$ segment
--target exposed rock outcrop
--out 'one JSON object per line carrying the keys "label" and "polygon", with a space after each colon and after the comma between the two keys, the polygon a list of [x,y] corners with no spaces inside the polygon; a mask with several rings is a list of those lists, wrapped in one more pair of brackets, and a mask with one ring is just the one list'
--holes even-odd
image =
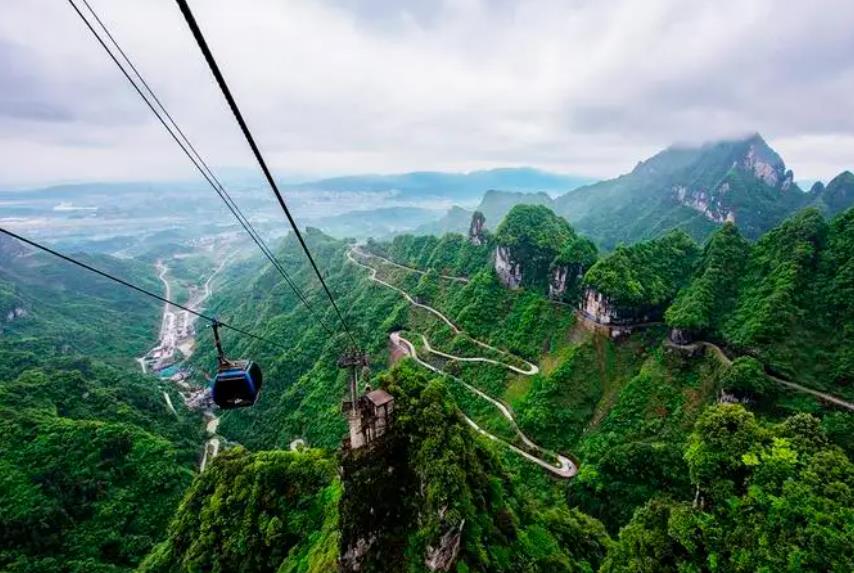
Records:
{"label": "exposed rock outcrop", "polygon": [[650,318],[648,314],[630,309],[620,309],[605,295],[589,287],[585,290],[579,311],[583,325],[590,330],[603,333],[615,339],[630,334],[637,328],[641,328],[650,324]]}
{"label": "exposed rock outcrop", "polygon": [[595,321],[602,324],[610,324],[618,320],[619,317],[616,308],[612,305],[607,297],[593,288],[587,288],[585,291],[581,309],[584,314]]}
{"label": "exposed rock outcrop", "polygon": [[704,214],[709,219],[718,223],[731,222],[735,222],[735,213],[724,206],[722,198],[729,190],[729,183],[725,182],[718,187],[715,198],[708,191],[702,190],[691,192],[684,185],[677,185],[672,188],[677,200],[683,205]]}
{"label": "exposed rock outcrop", "polygon": [[442,536],[437,547],[428,546],[426,551],[425,564],[428,569],[433,572],[437,571],[446,572],[450,571],[455,562],[459,552],[463,528],[466,520],[462,520],[457,527],[450,527]]}
{"label": "exposed rock outcrop", "polygon": [[521,263],[513,260],[510,249],[499,245],[496,249],[494,267],[499,279],[504,286],[511,289],[515,289],[519,288],[522,282],[522,272]]}
{"label": "exposed rock outcrop", "polygon": [[[721,172],[720,178],[716,183],[705,174],[709,171],[719,169],[712,157],[702,171],[692,170],[679,178],[685,182],[672,185],[672,195],[679,203],[702,214],[709,220],[717,223],[736,222],[735,204],[742,204],[744,200],[732,197],[734,184],[742,193],[744,188],[750,189],[750,179],[757,180],[782,193],[787,191],[794,185],[792,170],[787,170],[782,160],[765,142],[758,134],[740,142],[736,142],[729,158],[729,172]],[[733,179],[733,172],[740,173]]]}
{"label": "exposed rock outcrop", "polygon": [[484,226],[486,218],[481,211],[475,211],[472,216],[468,234],[469,242],[477,246],[483,245],[485,241],[483,233]]}
{"label": "exposed rock outcrop", "polygon": [[560,265],[562,266],[556,266],[552,271],[549,283],[549,298],[553,300],[559,300],[563,298],[567,288],[567,280],[569,273],[569,268],[566,266]]}
{"label": "exposed rock outcrop", "polygon": [[19,318],[26,317],[28,313],[25,308],[19,307],[15,307],[8,311],[6,318],[7,322],[11,322]]}
{"label": "exposed rock outcrop", "polygon": [[339,571],[344,572],[356,572],[361,570],[362,566],[362,561],[376,541],[376,536],[371,535],[367,539],[363,537],[358,538],[354,543],[348,545],[340,557],[339,562]]}
{"label": "exposed rock outcrop", "polygon": [[786,171],[783,162],[777,157],[772,157],[767,151],[767,145],[754,141],[749,146],[747,152],[740,163],[740,167],[746,171],[752,172],[754,176],[762,180],[768,185],[772,187],[780,187],[784,190],[788,189],[792,182],[793,175],[791,171]]}
{"label": "exposed rock outcrop", "polygon": [[685,345],[689,344],[694,340],[692,335],[689,331],[682,329],[676,328],[672,328],[669,333],[669,339],[674,343],[678,345]]}

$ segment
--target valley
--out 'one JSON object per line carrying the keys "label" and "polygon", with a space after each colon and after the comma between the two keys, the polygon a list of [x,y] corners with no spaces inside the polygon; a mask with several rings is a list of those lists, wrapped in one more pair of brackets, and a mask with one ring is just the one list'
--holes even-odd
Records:
{"label": "valley", "polygon": [[[0,468],[13,467],[13,493],[34,483],[58,484],[47,499],[75,519],[62,522],[63,536],[86,535],[87,543],[53,541],[44,549],[29,541],[51,521],[15,517],[2,522],[21,549],[0,551],[0,564],[96,560],[115,571],[176,572],[250,567],[249,571],[337,571],[617,572],[650,562],[653,571],[703,570],[712,553],[728,567],[740,559],[776,571],[795,555],[815,571],[854,563],[844,525],[849,518],[850,455],[853,451],[851,255],[854,210],[833,214],[819,205],[786,215],[755,237],[742,234],[739,215],[693,228],[673,219],[622,245],[555,212],[561,198],[491,191],[460,232],[342,240],[309,226],[303,235],[344,315],[338,318],[295,236],[282,237],[273,250],[302,297],[231,229],[176,242],[144,239],[109,252],[74,254],[93,265],[262,338],[224,333],[228,355],[255,360],[264,370],[264,388],[254,407],[225,411],[211,405],[205,387],[216,357],[210,331],[185,309],[141,299],[13,243],[0,243],[0,374],[0,402],[9,436],[0,446]],[[713,166],[760,143],[755,140],[688,152],[669,150],[627,179],[655,186],[671,164]],[[337,365],[352,341],[341,325],[344,319],[365,355],[356,387],[366,440],[353,442],[342,408],[350,374]],[[124,527],[140,536],[139,543],[119,552],[116,537],[103,532],[118,521],[91,512],[109,506],[124,512]],[[772,171],[736,161],[736,175],[770,187]],[[143,494],[156,500],[142,525],[131,522]],[[823,552],[801,540],[815,527],[814,538],[837,549]],[[97,488],[77,495],[64,476]],[[839,205],[841,182],[822,201]],[[68,457],[106,461],[65,467]],[[389,406],[379,427],[370,408]],[[779,551],[768,553],[756,539],[769,539]],[[781,506],[792,518],[777,528]],[[144,484],[164,484],[153,497]]]}
{"label": "valley", "polygon": [[[188,409],[201,412],[207,437],[203,447],[199,471],[204,471],[209,461],[219,453],[223,439],[218,434],[219,419],[205,384],[200,386],[193,367],[189,365],[197,343],[196,324],[199,318],[187,310],[165,303],[161,321],[158,343],[143,356],[137,359],[144,375],[149,373],[173,384]],[[206,301],[213,295],[213,282],[227,267],[234,255],[224,256],[201,284],[186,286],[186,299],[179,303],[191,310],[202,312]],[[161,259],[157,259],[154,266],[163,285],[165,299],[174,300],[172,284],[176,279],[169,276],[170,267]],[[170,410],[175,411],[169,394],[164,391],[163,396]],[[182,253],[181,258],[173,258],[176,263],[199,254]],[[201,371],[205,383],[209,375]]]}

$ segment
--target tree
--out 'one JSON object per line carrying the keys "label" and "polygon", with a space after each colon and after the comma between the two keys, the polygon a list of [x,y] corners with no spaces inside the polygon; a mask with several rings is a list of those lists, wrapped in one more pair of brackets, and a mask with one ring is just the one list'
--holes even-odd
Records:
{"label": "tree", "polygon": [[766,375],[762,366],[754,357],[738,357],[721,377],[721,386],[724,391],[732,393],[739,397],[751,399],[764,399],[773,398],[777,393],[777,384]]}
{"label": "tree", "polygon": [[762,431],[753,414],[740,405],[722,404],[708,408],[698,420],[690,437],[685,456],[691,480],[699,491],[709,492],[712,501],[721,501],[743,489],[747,468],[742,458],[762,436]]}
{"label": "tree", "polygon": [[715,233],[706,246],[697,272],[691,282],[680,291],[674,302],[665,313],[665,318],[669,326],[679,329],[700,332],[717,329],[719,319],[735,306],[740,283],[749,253],[749,243],[743,238],[734,224],[727,223]]}

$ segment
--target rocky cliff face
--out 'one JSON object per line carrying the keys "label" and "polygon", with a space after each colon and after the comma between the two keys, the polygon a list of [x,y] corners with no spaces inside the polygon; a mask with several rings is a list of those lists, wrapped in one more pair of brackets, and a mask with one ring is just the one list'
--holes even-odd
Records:
{"label": "rocky cliff face", "polygon": [[477,246],[483,245],[485,241],[483,233],[485,222],[485,218],[482,212],[478,211],[475,211],[472,216],[468,234],[469,242]]}
{"label": "rocky cliff face", "polygon": [[6,317],[7,322],[11,322],[19,318],[27,317],[28,312],[22,307],[14,307],[7,312]]}
{"label": "rocky cliff face", "polygon": [[793,175],[791,171],[787,171],[783,162],[778,155],[771,150],[760,137],[755,136],[750,142],[746,152],[738,165],[741,169],[752,174],[770,187],[778,187],[785,192],[792,184]]}
{"label": "rocky cliff face", "polygon": [[549,283],[549,298],[553,300],[559,300],[563,298],[567,288],[567,280],[569,273],[568,267],[562,265],[554,268],[552,271]]}
{"label": "rocky cliff face", "polygon": [[585,315],[599,323],[604,324],[610,324],[618,319],[618,313],[607,297],[593,288],[587,288],[585,291],[581,308]]}
{"label": "rocky cliff face", "polygon": [[642,162],[632,171],[619,177],[569,192],[553,201],[555,211],[566,218],[578,232],[592,239],[601,247],[611,250],[621,243],[628,244],[661,234],[673,228],[681,228],[701,243],[717,226],[729,221],[735,221],[747,238],[754,239],[809,203],[811,197],[800,190],[780,156],[757,133],[748,137],[714,142],[701,145],[674,145]]}
{"label": "rocky cliff face", "polygon": [[685,206],[704,214],[710,220],[718,223],[731,222],[735,222],[735,213],[724,204],[724,199],[729,189],[729,183],[725,182],[719,186],[715,192],[709,192],[703,189],[691,191],[684,185],[674,185],[673,191],[678,202]]}
{"label": "rocky cliff face", "polygon": [[[756,135],[741,142],[734,142],[727,148],[722,148],[718,157],[711,157],[701,169],[690,169],[680,177],[686,181],[672,186],[672,195],[679,203],[704,215],[707,219],[716,223],[737,222],[737,215],[735,205],[749,203],[744,197],[736,197],[736,185],[741,189],[752,184],[769,187],[779,193],[786,193],[793,185],[793,173],[787,170],[782,160],[765,142],[760,136]],[[758,189],[747,191],[758,193]]]}
{"label": "rocky cliff face", "polygon": [[459,552],[462,533],[465,523],[464,518],[457,527],[451,527],[442,535],[436,548],[428,545],[425,564],[429,571],[434,572],[446,572],[450,571],[456,561]]}
{"label": "rocky cliff face", "polygon": [[521,263],[513,260],[510,249],[499,245],[496,249],[494,267],[501,283],[506,287],[511,289],[515,289],[519,288],[522,282],[522,272]]}
{"label": "rocky cliff face", "polygon": [[693,336],[691,332],[685,329],[675,328],[671,328],[671,329],[668,335],[669,339],[674,343],[678,345],[686,345],[690,344],[693,340]]}

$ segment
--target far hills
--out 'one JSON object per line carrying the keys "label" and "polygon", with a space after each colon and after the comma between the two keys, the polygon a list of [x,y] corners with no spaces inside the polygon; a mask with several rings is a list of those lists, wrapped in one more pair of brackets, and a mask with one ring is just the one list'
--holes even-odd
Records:
{"label": "far hills", "polygon": [[[495,226],[515,204],[536,204],[548,206],[605,249],[659,236],[673,229],[681,229],[701,242],[726,221],[735,222],[747,238],[755,239],[793,213],[807,206],[816,206],[828,215],[833,215],[854,204],[854,174],[844,171],[825,186],[818,183],[807,193],[797,185],[782,159],[758,133],[746,138],[709,143],[696,147],[672,146],[640,163],[630,172],[616,178],[573,189],[553,199],[544,193],[526,194],[488,191],[477,209],[486,215],[486,226]],[[472,212],[453,207],[441,220],[417,228],[416,233],[464,232]]]}
{"label": "far hills", "polygon": [[386,175],[362,175],[346,176],[288,185],[291,189],[303,191],[370,192],[393,192],[402,198],[422,200],[426,197],[445,198],[452,198],[459,201],[467,198],[477,200],[486,189],[496,188],[528,192],[544,191],[563,192],[594,182],[590,178],[552,173],[528,167],[500,168],[460,173],[426,171]]}

